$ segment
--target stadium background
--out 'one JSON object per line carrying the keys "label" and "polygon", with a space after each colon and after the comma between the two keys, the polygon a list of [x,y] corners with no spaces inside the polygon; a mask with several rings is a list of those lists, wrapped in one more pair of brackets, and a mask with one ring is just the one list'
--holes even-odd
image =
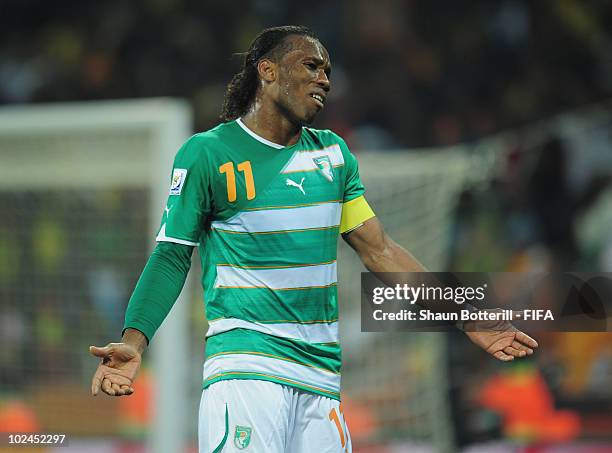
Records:
{"label": "stadium background", "polygon": [[[121,183],[105,185],[94,173],[103,160],[114,158],[127,168],[150,165],[142,161],[148,141],[117,126],[117,133],[93,134],[86,130],[35,132],[56,114],[56,110],[26,110],[42,103],[97,100],[108,121],[127,104],[104,104],[104,100],[161,97],[182,98],[180,105],[194,116],[186,135],[215,125],[226,83],[239,65],[233,54],[243,50],[264,26],[297,23],[312,27],[332,54],[332,97],[315,126],[332,129],[344,136],[359,159],[371,202],[393,236],[435,270],[476,271],[553,270],[612,271],[612,112],[612,3],[604,1],[551,0],[547,1],[313,1],[305,3],[268,0],[228,2],[175,0],[48,2],[7,0],[0,7],[0,133],[0,267],[0,431],[64,432],[70,436],[68,451],[144,451],[151,446],[157,378],[151,353],[131,399],[91,398],[87,392],[96,361],[87,355],[87,345],[118,341],[124,308],[153,241],[151,230],[164,206],[151,207],[152,189],[129,172],[108,175]],[[510,364],[496,363],[458,334],[379,335],[359,333],[355,256],[340,249],[346,412],[356,451],[576,451],[609,451],[612,445],[612,338],[608,333],[537,334],[541,349],[533,358]],[[190,368],[174,372],[184,378],[188,445],[193,450],[203,336],[206,327],[201,308],[201,289],[186,294],[189,330],[176,344],[187,346]],[[64,107],[68,123],[78,123],[85,106]],[[137,116],[170,101],[145,102],[130,114]],[[44,176],[47,149],[61,156]]]}

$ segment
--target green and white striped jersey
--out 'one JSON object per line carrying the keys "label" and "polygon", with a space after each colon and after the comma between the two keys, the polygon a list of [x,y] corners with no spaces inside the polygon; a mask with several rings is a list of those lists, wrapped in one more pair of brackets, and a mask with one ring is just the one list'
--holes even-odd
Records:
{"label": "green and white striped jersey", "polygon": [[202,280],[207,318],[209,322],[204,371],[204,387],[223,379],[257,379],[273,381],[339,399],[341,356],[338,333],[337,276],[336,264],[337,244],[343,203],[361,196],[365,190],[360,181],[357,162],[342,139],[331,131],[304,128],[296,145],[285,147],[272,143],[253,133],[239,119],[191,137],[178,152],[172,173],[170,193],[157,240],[199,246],[203,272]]}

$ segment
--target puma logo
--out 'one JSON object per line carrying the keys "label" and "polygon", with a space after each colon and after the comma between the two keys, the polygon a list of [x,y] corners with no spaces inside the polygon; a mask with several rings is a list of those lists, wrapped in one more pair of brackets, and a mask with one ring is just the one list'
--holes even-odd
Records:
{"label": "puma logo", "polygon": [[298,188],[305,196],[305,192],[302,186],[305,178],[303,176],[299,184],[292,180],[288,178],[286,180],[286,185],[288,186],[292,186]]}

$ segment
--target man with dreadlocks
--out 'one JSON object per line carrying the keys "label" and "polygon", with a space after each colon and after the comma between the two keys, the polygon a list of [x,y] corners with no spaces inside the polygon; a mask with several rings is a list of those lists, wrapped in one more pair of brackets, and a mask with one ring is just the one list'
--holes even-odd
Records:
{"label": "man with dreadlocks", "polygon": [[[351,452],[351,441],[340,407],[340,349],[338,338],[336,250],[338,233],[353,247],[367,268],[376,273],[423,271],[423,267],[406,251],[390,239],[366,202],[356,160],[341,137],[328,130],[318,130],[307,127],[326,103],[331,67],[328,52],[308,28],[289,26],[267,29],[257,36],[246,54],[242,70],[229,82],[219,126],[190,138],[178,152],[173,167],[168,200],[157,237],[158,244],[144,270],[128,305],[122,342],[91,348],[91,352],[102,359],[92,381],[92,394],[129,395],[145,347],[169,311],[184,284],[194,246],[200,246],[207,317],[209,324],[199,420],[199,447],[201,452],[232,451],[249,447],[253,452]],[[531,354],[538,343],[519,331],[467,333],[472,340],[502,361]]]}

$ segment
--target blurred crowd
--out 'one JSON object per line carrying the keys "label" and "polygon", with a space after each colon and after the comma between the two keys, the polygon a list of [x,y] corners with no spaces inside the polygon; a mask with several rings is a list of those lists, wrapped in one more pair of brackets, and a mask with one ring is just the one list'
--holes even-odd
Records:
{"label": "blurred crowd", "polygon": [[0,192],[0,209],[3,219],[0,231],[0,337],[4,346],[0,351],[0,398],[50,382],[89,380],[87,347],[91,344],[104,344],[120,335],[125,307],[142,268],[149,238],[141,232],[147,230],[147,213],[145,208],[149,194],[142,190],[119,190],[66,192],[58,189],[46,191]]}
{"label": "blurred crowd", "polygon": [[[612,220],[610,213],[612,190],[612,155],[608,154],[600,161],[607,162],[607,167],[592,168],[579,184],[571,184],[570,167],[580,153],[584,154],[586,150],[580,147],[569,150],[563,139],[552,135],[535,148],[515,147],[503,155],[498,172],[484,190],[465,190],[459,201],[453,239],[454,256],[450,265],[452,269],[464,271],[516,272],[539,271],[612,272]],[[608,146],[612,146],[612,138],[608,138]],[[607,124],[609,132],[612,124]]]}
{"label": "blurred crowd", "polygon": [[314,28],[330,51],[333,65],[331,101],[316,125],[334,129],[345,136],[354,148],[400,148],[446,144],[469,140],[603,98],[612,93],[612,44],[611,37],[612,3],[604,0],[548,0],[444,1],[386,0],[378,2],[363,0],[288,2],[281,0],[241,0],[232,2],[183,0],[87,1],[65,0],[50,2],[8,0],[2,2],[0,18],[0,104],[162,96],[187,97],[195,106],[197,131],[216,124],[226,85],[241,63],[236,53],[245,51],[256,34],[266,26],[297,22]]}
{"label": "blurred crowd", "polygon": [[[612,272],[612,155],[608,154],[599,160],[609,164],[585,173],[580,183],[572,182],[572,167],[576,168],[576,157],[587,152],[589,147],[570,147],[571,141],[552,134],[534,148],[519,144],[504,155],[493,179],[484,187],[464,191],[459,202],[453,237],[453,250],[450,268],[457,271],[474,272]],[[484,356],[470,353],[471,345],[456,333],[449,344],[458,441],[467,443],[502,435],[507,438],[536,440],[540,442],[567,442],[576,438],[601,439],[609,437],[612,420],[609,410],[612,394],[612,338],[609,321],[612,310],[612,302],[603,300],[604,316],[601,332],[529,332],[540,342],[541,350],[532,357],[510,366],[501,366]],[[612,123],[607,119],[607,149],[612,149]],[[589,305],[581,299],[581,312],[588,313]],[[586,129],[584,133],[594,141],[595,131]]]}

